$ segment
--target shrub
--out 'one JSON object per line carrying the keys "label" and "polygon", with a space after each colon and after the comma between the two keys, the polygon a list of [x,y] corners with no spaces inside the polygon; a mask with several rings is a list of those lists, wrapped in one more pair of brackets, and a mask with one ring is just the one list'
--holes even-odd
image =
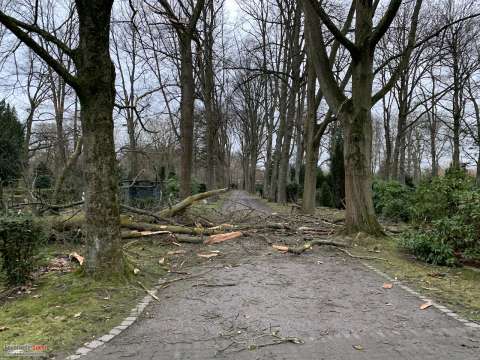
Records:
{"label": "shrub", "polygon": [[8,283],[12,285],[18,285],[26,283],[30,279],[30,275],[35,266],[35,251],[42,237],[42,232],[39,226],[35,224],[31,217],[22,215],[8,215],[0,218],[0,253],[3,259],[2,266],[7,278]]}
{"label": "shrub", "polygon": [[443,265],[451,265],[456,262],[456,258],[475,259],[479,253],[480,243],[480,189],[475,187],[474,179],[461,170],[449,170],[444,177],[440,177],[421,183],[412,196],[412,203],[411,208],[412,218],[419,227],[416,232],[405,235],[401,241],[401,246],[410,251],[420,259],[433,263]]}
{"label": "shrub", "polygon": [[255,186],[255,192],[261,196],[262,197],[263,197],[263,193],[264,189],[263,188],[263,184],[259,183],[256,183]]}
{"label": "shrub", "polygon": [[396,221],[408,221],[410,218],[410,211],[409,211],[411,199],[412,189],[396,181],[386,181],[376,180],[373,184],[373,200],[376,213],[382,216],[382,217]]}
{"label": "shrub", "polygon": [[53,175],[52,173],[47,166],[45,162],[40,162],[36,168],[35,171],[35,188],[40,189],[47,189],[52,187],[53,183]]}
{"label": "shrub", "polygon": [[436,265],[443,265],[452,266],[457,263],[453,248],[439,239],[438,235],[431,231],[421,232],[412,231],[405,234],[400,238],[399,246],[403,249],[408,251],[415,255],[420,260]]}
{"label": "shrub", "polygon": [[166,180],[165,187],[165,192],[167,197],[177,197],[179,192],[180,187],[179,182],[176,176],[171,176]]}
{"label": "shrub", "polygon": [[449,170],[444,177],[436,177],[430,180],[420,183],[413,196],[411,210],[412,218],[416,223],[428,222],[448,216],[453,216],[458,212],[461,198],[468,192],[474,190],[474,179],[461,170]]}
{"label": "shrub", "polygon": [[317,199],[320,206],[330,207],[334,207],[335,205],[334,196],[331,188],[327,182],[323,182],[320,188],[317,193]]}
{"label": "shrub", "polygon": [[300,185],[292,182],[292,183],[287,184],[286,189],[287,196],[287,200],[291,202],[297,202],[299,193],[300,193]]}
{"label": "shrub", "polygon": [[202,189],[202,185],[206,188],[205,184],[201,184],[196,178],[192,178],[191,181],[191,194],[196,194],[200,193]]}

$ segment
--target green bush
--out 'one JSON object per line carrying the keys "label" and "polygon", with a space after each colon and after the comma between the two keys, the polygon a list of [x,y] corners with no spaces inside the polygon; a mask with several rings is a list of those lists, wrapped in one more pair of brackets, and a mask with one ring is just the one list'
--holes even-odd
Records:
{"label": "green bush", "polygon": [[474,190],[474,179],[461,170],[449,170],[444,177],[437,177],[419,184],[413,196],[411,210],[412,218],[416,223],[429,222],[447,216],[455,215],[459,209],[460,201],[465,194]]}
{"label": "green bush", "polygon": [[335,206],[335,202],[333,193],[331,188],[327,182],[325,182],[327,181],[323,182],[320,188],[317,192],[317,200],[320,206],[330,207],[334,207]]}
{"label": "green bush", "polygon": [[457,263],[453,248],[448,244],[441,241],[435,233],[430,231],[424,232],[419,232],[413,231],[405,234],[400,238],[399,246],[403,249],[415,255],[420,260],[436,265],[443,265],[452,266]]}
{"label": "green bush", "polygon": [[396,181],[389,181],[375,180],[373,184],[373,200],[376,213],[385,218],[396,221],[408,221],[410,218],[410,211],[409,211],[412,193],[412,189]]}
{"label": "green bush", "polygon": [[474,179],[461,170],[449,170],[444,177],[438,177],[421,183],[412,195],[410,210],[412,219],[419,228],[414,232],[404,235],[400,241],[400,246],[411,252],[419,258],[430,263],[442,265],[451,265],[455,263],[461,258],[472,260],[480,259],[480,218],[480,189],[475,187]]}
{"label": "green bush", "polygon": [[165,187],[165,192],[167,197],[177,197],[179,192],[180,187],[179,182],[176,176],[171,176],[166,180]]}
{"label": "green bush", "polygon": [[23,215],[8,215],[0,218],[0,253],[2,257],[2,268],[5,273],[7,280],[10,285],[20,285],[26,283],[30,278],[30,276],[35,267],[35,250],[40,243],[42,238],[42,232],[39,226],[35,224],[31,217]]}

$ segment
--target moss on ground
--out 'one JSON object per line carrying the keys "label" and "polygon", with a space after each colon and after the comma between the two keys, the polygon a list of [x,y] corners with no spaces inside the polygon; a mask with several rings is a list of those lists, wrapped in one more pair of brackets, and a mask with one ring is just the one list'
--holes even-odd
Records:
{"label": "moss on ground", "polygon": [[[155,240],[143,240],[129,243],[126,247],[126,253],[132,265],[141,270],[129,283],[109,281],[96,281],[81,275],[80,271],[67,272],[51,271],[41,275],[34,282],[33,286],[20,294],[13,294],[11,298],[1,299],[0,308],[0,344],[2,352],[4,344],[27,344],[48,345],[48,355],[65,354],[86,342],[106,333],[124,319],[135,305],[139,298],[145,296],[145,291],[138,285],[137,281],[141,282],[149,289],[154,283],[167,270],[159,265],[158,261],[168,249],[157,244]],[[76,251],[80,254],[84,254],[83,247],[76,246],[49,245],[39,254],[40,262],[44,264],[61,255],[67,255],[72,251]]]}

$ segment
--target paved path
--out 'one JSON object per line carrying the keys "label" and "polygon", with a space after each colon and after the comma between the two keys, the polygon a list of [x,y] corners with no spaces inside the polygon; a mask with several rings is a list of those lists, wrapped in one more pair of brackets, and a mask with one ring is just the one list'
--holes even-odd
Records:
{"label": "paved path", "polygon": [[[224,254],[229,252],[234,255],[216,259],[189,271],[200,276],[173,283],[158,293],[161,302],[153,302],[138,321],[106,345],[90,353],[85,359],[97,360],[140,359],[182,359],[258,359],[273,360],[288,359],[343,360],[347,359],[378,360],[414,359],[423,360],[480,360],[480,331],[469,328],[433,308],[419,310],[421,300],[397,287],[389,290],[382,289],[383,279],[359,263],[323,248],[301,256],[288,255],[270,251],[257,239],[241,238],[216,247]],[[233,192],[235,202],[246,202],[249,208],[257,202],[243,192]]]}

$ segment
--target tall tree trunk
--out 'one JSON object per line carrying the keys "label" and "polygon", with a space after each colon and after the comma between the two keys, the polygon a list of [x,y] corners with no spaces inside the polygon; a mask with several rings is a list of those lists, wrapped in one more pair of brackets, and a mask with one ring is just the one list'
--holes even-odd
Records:
{"label": "tall tree trunk", "polygon": [[23,153],[24,159],[24,175],[25,179],[28,179],[29,163],[29,149],[32,132],[33,119],[36,107],[35,103],[31,100],[30,101],[30,107],[25,126],[25,137]]}
{"label": "tall tree trunk", "polygon": [[215,118],[214,107],[214,87],[213,48],[214,43],[213,32],[215,18],[214,5],[214,1],[209,1],[206,9],[204,13],[204,38],[203,49],[204,71],[204,99],[206,123],[206,187],[210,190],[216,187],[215,181],[217,168],[217,164],[215,154],[215,140],[217,136],[217,122]]}
{"label": "tall tree trunk", "polygon": [[135,128],[134,113],[133,109],[127,109],[127,114],[126,118],[128,138],[129,142],[128,156],[129,166],[129,171],[128,175],[129,179],[135,179],[139,172],[138,154],[137,147],[137,141],[135,132]]}
{"label": "tall tree trunk", "polygon": [[181,66],[180,83],[181,81],[181,118],[180,122],[181,150],[180,189],[180,196],[184,198],[189,196],[191,192],[191,183],[193,159],[193,134],[194,126],[193,122],[194,110],[194,90],[195,85],[193,73],[193,66],[192,51],[191,47],[192,37],[189,33],[184,32],[179,34],[180,44]]}
{"label": "tall tree trunk", "polygon": [[290,149],[295,119],[297,97],[300,87],[300,69],[303,57],[300,41],[301,11],[301,7],[298,3],[295,10],[294,29],[292,36],[292,42],[290,54],[292,61],[291,71],[292,83],[288,97],[287,113],[285,123],[285,129],[283,142],[281,148],[278,177],[278,185],[277,202],[284,204],[287,202],[287,194],[286,189],[289,172]]}
{"label": "tall tree trunk", "polygon": [[275,125],[275,112],[278,96],[278,77],[273,81],[269,81],[270,89],[273,94],[273,98],[270,104],[268,104],[268,87],[265,88],[265,108],[269,109],[268,114],[267,133],[267,137],[265,169],[264,182],[263,195],[265,198],[269,198],[271,191],[270,187],[272,183],[272,166],[273,161],[272,157],[273,143],[273,137]]}
{"label": "tall tree trunk", "polygon": [[[272,166],[268,199],[275,202],[278,198],[278,184],[279,168],[282,149],[282,144],[285,133],[286,123],[287,104],[288,94],[288,78],[284,77],[281,81],[279,95],[279,126],[276,135],[274,151],[272,159]],[[289,46],[285,46],[283,52],[283,57],[282,70],[284,74],[290,73],[290,68],[291,58],[289,55]]]}
{"label": "tall tree trunk", "polygon": [[295,171],[295,183],[298,184],[300,183],[300,174],[302,166],[303,161],[304,149],[304,143],[303,139],[304,139],[303,129],[305,121],[304,116],[305,94],[305,88],[303,88],[302,93],[299,100],[297,108],[296,125],[296,148]]}
{"label": "tall tree trunk", "polygon": [[453,59],[453,72],[454,76],[453,93],[453,144],[452,167],[456,169],[460,169],[460,134],[461,124],[462,110],[460,105],[461,97],[461,87],[460,83],[461,81],[460,77],[461,77],[458,60],[458,54],[456,50],[456,43],[453,47],[452,55]]}
{"label": "tall tree trunk", "polygon": [[84,228],[88,246],[87,251],[86,269],[88,273],[101,275],[114,274],[122,274],[124,270],[123,254],[120,242],[120,226],[118,192],[118,182],[116,176],[116,164],[114,138],[113,110],[115,101],[115,69],[110,57],[109,39],[110,33],[110,19],[113,0],[106,0],[93,2],[85,0],[76,0],[79,17],[79,43],[75,59],[79,89],[79,97],[81,108],[81,121],[83,133],[85,164],[85,177],[87,184],[85,203],[85,210],[86,222]]}
{"label": "tall tree trunk", "polygon": [[320,141],[315,142],[315,134],[317,117],[316,116],[316,101],[315,97],[316,93],[316,79],[313,67],[310,60],[308,62],[307,87],[307,114],[305,122],[304,136],[305,148],[305,172],[302,205],[302,211],[308,214],[314,214],[316,205],[316,176],[319,153],[319,147]]}
{"label": "tall tree trunk", "polygon": [[[378,234],[382,232],[374,211],[372,189],[372,124],[371,113],[372,101],[371,97],[373,77],[373,55],[369,52],[361,52],[357,63],[353,65],[352,82],[352,99],[351,106],[347,106],[345,110],[341,115],[344,127],[345,188],[346,216],[345,224],[347,233],[364,232],[371,234]],[[356,35],[360,41],[370,35],[371,19],[365,14],[359,14],[365,23],[357,25]],[[359,6],[360,10],[369,11]]]}
{"label": "tall tree trunk", "polygon": [[278,184],[279,166],[281,154],[282,144],[283,139],[286,125],[285,106],[281,103],[285,104],[286,97],[287,93],[286,85],[282,84],[282,88],[280,100],[280,113],[279,126],[278,130],[276,134],[275,146],[273,155],[272,160],[272,166],[269,190],[269,195],[268,197],[270,201],[277,201]]}

